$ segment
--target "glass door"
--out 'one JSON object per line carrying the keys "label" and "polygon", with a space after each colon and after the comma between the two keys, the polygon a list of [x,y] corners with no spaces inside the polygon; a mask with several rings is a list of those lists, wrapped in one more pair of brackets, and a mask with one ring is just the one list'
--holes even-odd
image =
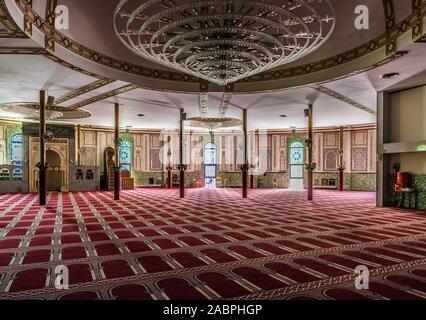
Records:
{"label": "glass door", "polygon": [[304,146],[302,142],[298,141],[291,143],[290,148],[290,189],[295,190],[300,190],[304,188]]}
{"label": "glass door", "polygon": [[213,143],[209,143],[205,146],[204,153],[204,182],[205,188],[216,188],[217,170],[217,165],[216,161],[217,157],[217,148],[215,144]]}

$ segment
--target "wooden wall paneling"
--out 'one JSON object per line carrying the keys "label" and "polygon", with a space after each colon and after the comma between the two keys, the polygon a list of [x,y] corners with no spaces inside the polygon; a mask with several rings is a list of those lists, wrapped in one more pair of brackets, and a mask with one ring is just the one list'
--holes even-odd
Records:
{"label": "wooden wall paneling", "polygon": [[97,132],[97,164],[100,168],[100,172],[103,173],[104,171],[104,160],[103,162],[105,147],[106,149],[107,141],[106,134],[103,132]]}
{"label": "wooden wall paneling", "polygon": [[357,131],[353,131],[352,138],[352,144],[354,147],[367,146],[368,142],[368,131],[364,130],[359,130]]}
{"label": "wooden wall paneling", "polygon": [[369,130],[368,135],[368,168],[369,166],[368,171],[371,172],[376,172],[376,168],[377,164],[376,159],[377,152],[376,137],[376,131],[374,130]]}
{"label": "wooden wall paneling", "polygon": [[135,151],[134,158],[135,170],[138,171],[143,171],[143,135],[138,133],[134,135],[134,145]]}
{"label": "wooden wall paneling", "polygon": [[368,130],[358,130],[352,132],[352,144],[351,157],[352,165],[351,167],[352,171],[359,171],[361,172],[368,171],[368,159],[369,155],[368,148]]}
{"label": "wooden wall paneling", "polygon": [[336,130],[336,132],[330,132],[324,133],[323,158],[323,171],[336,171],[338,167],[338,157],[339,151],[338,153],[339,143],[339,134]]}
{"label": "wooden wall paneling", "polygon": [[188,132],[184,134],[184,164],[190,165],[191,155],[192,146],[191,143],[191,134]]}
{"label": "wooden wall paneling", "polygon": [[345,171],[347,172],[351,172],[352,170],[352,135],[351,131],[345,131],[344,134],[344,161]]}
{"label": "wooden wall paneling", "polygon": [[80,141],[82,145],[88,146],[92,146],[96,145],[96,132],[92,131],[82,131],[82,135],[83,137],[82,141]]}
{"label": "wooden wall paneling", "polygon": [[95,146],[85,146],[82,151],[83,151],[81,155],[81,164],[85,166],[96,166],[97,164],[97,158],[96,153],[97,155],[97,150]]}
{"label": "wooden wall paneling", "polygon": [[356,147],[352,148],[352,171],[360,172],[364,172],[368,170],[367,165],[367,158],[368,148],[366,147]]}
{"label": "wooden wall paneling", "polygon": [[323,133],[317,133],[315,143],[317,146],[316,156],[317,170],[319,172],[323,171],[324,166],[323,163],[324,163],[323,158],[323,149],[324,137]]}
{"label": "wooden wall paneling", "polygon": [[260,131],[259,134],[258,150],[259,158],[259,170],[262,172],[267,172],[268,170],[268,136],[266,132],[265,132]]}
{"label": "wooden wall paneling", "polygon": [[149,171],[162,171],[163,166],[162,166],[160,154],[161,144],[160,134],[150,134],[149,137],[149,143],[148,147],[149,151],[148,150],[149,158]]}
{"label": "wooden wall paneling", "polygon": [[324,171],[336,171],[338,167],[338,163],[339,149],[337,148],[325,148],[324,151]]}
{"label": "wooden wall paneling", "polygon": [[324,133],[324,146],[325,148],[332,147],[338,147],[339,145],[339,137],[338,132],[330,132],[328,133]]}
{"label": "wooden wall paneling", "polygon": [[111,132],[107,132],[106,135],[106,142],[105,149],[106,147],[110,147],[114,148],[114,134]]}
{"label": "wooden wall paneling", "polygon": [[143,134],[142,151],[143,156],[142,161],[142,163],[143,171],[148,172],[150,171],[150,167],[149,169],[150,163],[149,147],[150,145],[150,138],[149,134]]}
{"label": "wooden wall paneling", "polygon": [[313,136],[313,162],[316,163],[317,167],[316,171],[317,170],[318,172],[319,166],[319,160],[320,162],[319,151],[320,147],[319,142],[319,135],[318,133],[314,133]]}
{"label": "wooden wall paneling", "polygon": [[280,171],[281,161],[281,155],[280,140],[280,136],[278,135],[272,135],[271,140],[271,153],[272,159],[271,168],[273,172],[277,172]]}
{"label": "wooden wall paneling", "polygon": [[231,135],[227,135],[225,140],[226,150],[226,163],[227,171],[231,171],[234,170],[234,137]]}
{"label": "wooden wall paneling", "polygon": [[[202,142],[203,140],[202,136],[193,134],[191,134],[190,139],[190,147],[191,145],[190,152],[190,156],[188,166],[188,170],[191,171],[199,171],[201,168],[200,163],[201,165],[201,153],[202,145],[200,142],[200,138]],[[216,144],[217,146],[217,142],[215,140]]]}
{"label": "wooden wall paneling", "polygon": [[248,148],[248,159],[249,165],[254,164],[255,162],[255,132],[253,131],[248,131],[248,144],[247,142]]}

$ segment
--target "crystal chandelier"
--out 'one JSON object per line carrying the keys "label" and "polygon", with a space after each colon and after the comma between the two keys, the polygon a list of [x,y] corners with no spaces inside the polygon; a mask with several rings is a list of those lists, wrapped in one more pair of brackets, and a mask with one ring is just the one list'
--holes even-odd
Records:
{"label": "crystal chandelier", "polygon": [[208,131],[213,131],[220,128],[227,128],[236,127],[242,125],[242,121],[238,119],[226,117],[222,118],[218,118],[198,117],[193,117],[195,118],[190,118],[188,119],[189,125],[190,127],[195,128],[204,128],[210,130]]}
{"label": "crystal chandelier", "polygon": [[114,26],[116,34],[127,47],[139,56],[222,86],[250,76],[297,60],[311,53],[322,45],[330,36],[334,29],[335,23],[334,10],[329,0],[149,0],[121,0],[116,9],[114,17]]}

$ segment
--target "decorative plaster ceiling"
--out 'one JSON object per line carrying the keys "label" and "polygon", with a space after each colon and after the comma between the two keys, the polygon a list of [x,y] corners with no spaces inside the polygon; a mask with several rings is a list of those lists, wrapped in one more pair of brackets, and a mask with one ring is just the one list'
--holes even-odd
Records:
{"label": "decorative plaster ceiling", "polygon": [[[330,0],[336,12],[336,29],[329,41],[313,54],[282,68],[251,77],[234,85],[234,92],[255,92],[299,86],[343,76],[348,73],[361,70],[389,58],[398,50],[402,50],[399,43],[408,41],[422,36],[418,28],[426,14],[426,1],[365,0],[362,4],[367,5],[370,10],[370,28],[366,30],[357,30],[354,26],[355,15],[354,10],[360,3],[356,0]],[[41,8],[40,3],[51,3],[51,0],[35,1],[31,10],[26,0],[6,1],[13,18],[20,27],[24,28],[23,20],[26,21],[27,32],[37,44],[44,47],[46,43],[52,54],[70,63],[106,77],[133,83],[141,87],[168,90],[198,92],[200,80],[147,61],[133,54],[123,46],[115,36],[112,23],[105,23],[112,21],[117,0],[58,0],[58,4],[68,6],[70,14],[70,30],[55,31],[49,23],[42,23],[45,16],[52,15]],[[210,86],[209,91],[222,91],[219,86]]]}
{"label": "decorative plaster ceiling", "polygon": [[[123,81],[121,76],[115,77],[118,73],[111,73],[105,78],[105,70],[88,63],[81,63],[77,55],[68,52],[57,44],[54,54],[45,52],[41,45],[39,30],[33,25],[33,35],[38,39],[26,39],[0,38],[0,103],[20,102],[37,102],[39,89],[44,89],[61,101],[60,106],[69,108],[74,106],[84,105],[84,109],[93,114],[90,118],[69,122],[98,126],[113,126],[113,104],[117,102],[122,104],[121,125],[125,127],[130,126],[136,129],[178,129],[179,109],[184,108],[189,117],[200,117],[199,83],[194,89],[190,82],[174,82],[172,87],[163,86],[163,82],[150,78],[150,85],[139,88],[133,84],[140,84],[139,76],[130,76],[131,81]],[[274,81],[265,83],[271,91],[258,93],[260,85],[256,82],[247,84],[252,94],[228,91],[225,99],[222,91],[204,93],[208,102],[208,108],[203,108],[205,117],[223,117],[242,118],[242,108],[248,108],[249,124],[250,129],[287,129],[291,127],[305,128],[307,124],[303,112],[311,96],[316,98],[314,105],[314,124],[318,127],[345,125],[370,124],[375,122],[376,99],[377,91],[415,83],[421,84],[426,82],[426,43],[412,43],[411,36],[397,43],[398,50],[407,50],[408,53],[383,65],[333,81],[319,84],[326,89],[320,92],[309,86],[276,90],[287,85],[276,85]],[[76,36],[98,37],[99,41],[92,40],[93,46],[102,45],[108,54],[120,56],[120,50],[112,39],[107,38],[102,28],[98,30],[107,12],[97,13],[92,5],[100,1],[60,1],[69,4],[75,14],[86,8],[93,8],[79,17],[78,23],[71,21],[71,32]],[[404,1],[394,1],[395,8],[402,9],[396,13],[395,21],[399,21],[405,17],[410,6]],[[362,34],[353,35],[355,43],[364,41],[372,36],[374,32],[382,33],[383,27]],[[345,51],[348,44],[341,39],[351,37],[351,31],[346,29],[342,33],[338,47]],[[380,75],[389,72],[397,72],[401,74],[397,79],[381,79]],[[312,59],[330,56],[331,46],[328,52],[321,49]],[[343,64],[335,68],[345,75],[353,69]],[[0,111],[0,118],[17,118],[13,114]],[[379,2],[371,0],[368,3],[378,10],[383,10]],[[102,7],[107,8],[116,4],[115,0],[102,2]],[[299,77],[294,77],[279,81],[293,84]],[[35,11],[41,14],[43,6],[38,2]],[[376,53],[372,52],[368,56],[370,65],[374,64],[375,59],[370,57]],[[91,20],[82,18],[90,12],[95,14]],[[332,1],[337,8],[343,7],[342,1]],[[138,57],[121,55],[130,60]],[[364,111],[360,106],[369,109],[373,113]],[[76,65],[88,70],[89,72],[76,68]],[[357,68],[365,67],[364,63],[360,63]],[[381,19],[378,15],[373,24]],[[145,117],[137,117],[142,113]],[[358,35],[364,39],[357,39]],[[285,119],[279,115],[286,115]]]}

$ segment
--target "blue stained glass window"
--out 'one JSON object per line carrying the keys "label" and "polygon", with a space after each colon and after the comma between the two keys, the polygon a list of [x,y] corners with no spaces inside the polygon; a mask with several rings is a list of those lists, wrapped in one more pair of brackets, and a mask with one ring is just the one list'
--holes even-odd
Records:
{"label": "blue stained glass window", "polygon": [[217,149],[216,145],[212,143],[208,143],[205,147],[204,154],[204,169],[205,187],[208,188],[216,188],[216,182],[217,166],[216,162],[217,154]]}
{"label": "blue stained glass window", "polygon": [[16,133],[18,134],[13,135],[10,141],[10,160],[12,165],[21,166],[22,166],[23,160],[23,135],[20,133]]}
{"label": "blue stained glass window", "polygon": [[132,147],[130,143],[126,141],[123,141],[120,146],[120,151],[119,155],[120,161],[120,166],[122,170],[124,170],[131,171],[132,161]]}
{"label": "blue stained glass window", "polygon": [[303,179],[304,167],[304,146],[302,142],[301,142],[295,141],[297,142],[293,142],[290,146],[290,178],[293,179]]}

